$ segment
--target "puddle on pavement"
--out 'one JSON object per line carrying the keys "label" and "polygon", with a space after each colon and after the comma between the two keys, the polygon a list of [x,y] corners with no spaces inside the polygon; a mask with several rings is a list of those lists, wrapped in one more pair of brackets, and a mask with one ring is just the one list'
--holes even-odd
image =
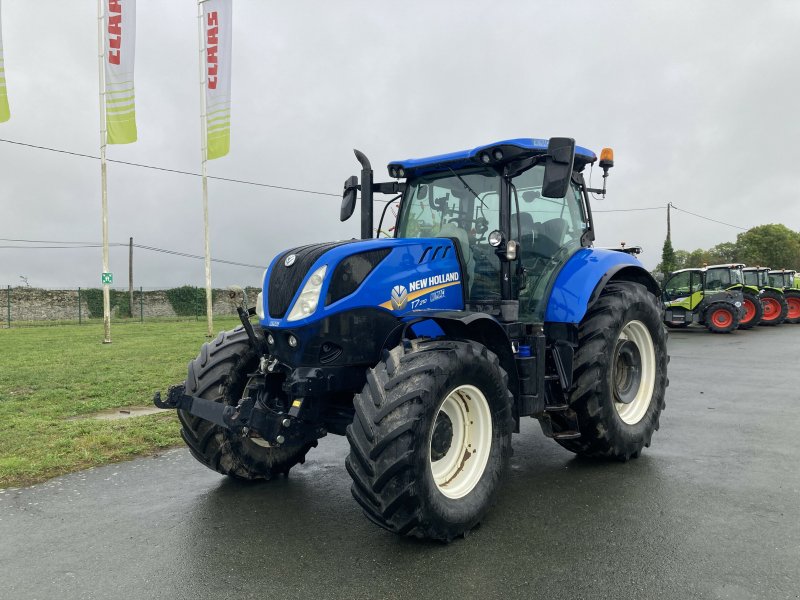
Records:
{"label": "puddle on pavement", "polygon": [[161,409],[152,407],[125,407],[105,410],[97,413],[86,415],[82,415],[68,418],[67,420],[81,420],[85,419],[106,420],[115,420],[166,412],[170,412],[169,409]]}

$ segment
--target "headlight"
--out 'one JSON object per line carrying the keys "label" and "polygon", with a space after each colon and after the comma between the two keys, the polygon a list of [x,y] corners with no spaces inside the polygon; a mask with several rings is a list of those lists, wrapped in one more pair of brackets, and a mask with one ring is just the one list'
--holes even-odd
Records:
{"label": "headlight", "polygon": [[265,319],[265,312],[263,302],[263,292],[259,292],[257,296],[256,307],[257,315],[261,321]]}
{"label": "headlight", "polygon": [[294,305],[287,319],[289,321],[295,321],[306,317],[314,313],[318,305],[322,286],[327,268],[327,264],[316,270],[308,280],[301,293]]}

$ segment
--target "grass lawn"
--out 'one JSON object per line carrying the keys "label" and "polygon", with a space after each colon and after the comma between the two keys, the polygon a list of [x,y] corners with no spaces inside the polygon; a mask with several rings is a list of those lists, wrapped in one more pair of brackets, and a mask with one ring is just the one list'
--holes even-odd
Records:
{"label": "grass lawn", "polygon": [[[102,324],[73,325],[0,330],[0,487],[27,485],[68,472],[147,454],[181,443],[177,418],[173,412],[117,420],[69,419],[116,407],[149,405],[154,391],[184,380],[188,361],[195,357],[205,339],[206,321],[130,323],[112,326],[112,344],[102,344],[103,335]],[[232,329],[239,321],[234,318],[215,319],[215,330]]]}

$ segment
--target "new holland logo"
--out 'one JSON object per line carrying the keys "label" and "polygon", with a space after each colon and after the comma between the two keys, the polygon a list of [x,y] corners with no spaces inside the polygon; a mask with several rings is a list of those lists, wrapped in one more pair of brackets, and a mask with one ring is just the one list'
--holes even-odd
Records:
{"label": "new holland logo", "polygon": [[290,267],[294,264],[296,259],[296,255],[295,254],[291,254],[286,257],[284,263],[286,267]]}
{"label": "new holland logo", "polygon": [[408,300],[408,293],[406,288],[402,285],[398,285],[393,287],[391,295],[391,301],[392,305],[395,310],[399,310],[403,309],[406,305]]}

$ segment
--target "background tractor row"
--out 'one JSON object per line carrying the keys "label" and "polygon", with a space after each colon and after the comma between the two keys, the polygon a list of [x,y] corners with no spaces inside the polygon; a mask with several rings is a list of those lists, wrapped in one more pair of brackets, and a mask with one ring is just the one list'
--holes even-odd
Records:
{"label": "background tractor row", "polygon": [[[238,479],[269,479],[291,470],[326,433],[346,435],[351,449],[346,461],[354,498],[372,522],[397,534],[449,540],[469,532],[489,509],[509,464],[512,435],[525,417],[537,418],[544,433],[566,449],[583,456],[629,460],[649,446],[664,406],[668,361],[658,284],[632,255],[596,248],[589,193],[605,194],[605,180],[614,158],[609,148],[602,151],[603,189],[590,189],[582,174],[598,157],[569,138],[518,138],[437,156],[389,163],[391,182],[375,184],[369,160],[356,150],[362,176],[346,180],[340,218],[345,221],[353,213],[358,192],[361,198],[361,240],[309,244],[280,252],[268,265],[257,305],[258,323],[254,327],[241,307],[242,326],[205,345],[189,366],[187,379],[155,404],[179,409],[183,438],[196,459],[209,468]],[[400,208],[393,239],[373,239],[373,193],[395,194]]]}
{"label": "background tractor row", "polygon": [[785,322],[800,323],[800,286],[797,282],[796,272],[788,270],[771,270],[765,267],[746,267],[742,264],[732,263],[680,270],[672,273],[663,285],[662,298],[665,305],[664,320],[668,327],[683,328],[694,322],[704,325],[711,331],[717,333],[727,333],[737,329],[749,329],[757,325],[777,325]]}

